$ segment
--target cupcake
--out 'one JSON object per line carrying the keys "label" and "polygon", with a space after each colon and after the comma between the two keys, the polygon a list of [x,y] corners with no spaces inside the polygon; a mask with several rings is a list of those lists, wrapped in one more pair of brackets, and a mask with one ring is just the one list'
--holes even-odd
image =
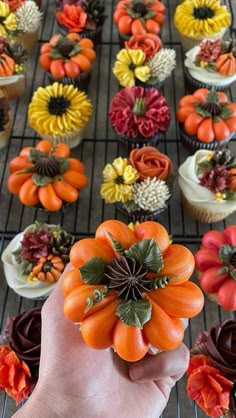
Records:
{"label": "cupcake", "polygon": [[37,131],[40,136],[51,141],[54,145],[58,143],[63,143],[69,145],[70,148],[73,148],[80,144],[84,135],[92,113],[92,105],[86,94],[72,85],[64,85],[61,83],[56,82],[51,85],[46,87],[39,87],[34,93],[28,109],[28,118],[30,126]]}
{"label": "cupcake", "polygon": [[199,149],[217,150],[225,147],[236,131],[236,103],[230,103],[227,96],[224,92],[216,92],[213,88],[212,90],[204,89],[198,89],[193,94],[182,97],[179,103],[179,108],[177,112],[177,119],[180,125],[180,135],[184,145],[188,148],[190,152],[194,152]]}
{"label": "cupcake", "polygon": [[5,249],[2,255],[2,259],[5,276],[8,284],[15,292],[21,296],[31,299],[46,298],[52,292],[56,285],[69,260],[69,252],[74,242],[74,236],[67,232],[59,226],[55,225],[42,224],[36,221],[35,223],[29,226],[22,232],[16,235]]}
{"label": "cupcake", "polygon": [[80,90],[87,91],[90,78],[92,64],[96,57],[93,42],[87,38],[82,38],[76,33],[69,33],[64,36],[59,34],[52,37],[49,42],[42,45],[40,52],[39,64],[47,73],[49,81],[52,83],[57,81],[63,84],[71,84],[79,88]]}
{"label": "cupcake", "polygon": [[37,41],[39,29],[42,17],[42,13],[40,11],[34,0],[28,0],[26,1],[10,2],[0,1],[0,21],[1,19],[0,30],[1,36],[7,38],[11,39],[15,42],[21,44],[24,49],[31,50],[34,46]]}
{"label": "cupcake", "polygon": [[182,201],[184,207],[192,218],[204,223],[218,222],[221,221],[231,214],[235,212],[236,208],[236,162],[235,157],[231,157],[229,150],[215,152],[204,150],[199,150],[193,156],[189,156],[183,164],[179,168],[179,184],[181,193]]}
{"label": "cupcake", "polygon": [[9,104],[6,98],[3,93],[3,92],[0,91],[0,149],[6,146],[9,140],[12,128],[13,119],[11,113]]}
{"label": "cupcake", "polygon": [[80,323],[78,331],[86,344],[94,349],[105,349],[113,347],[117,355],[124,360],[131,362],[141,360],[147,353],[150,347],[160,350],[169,351],[179,347],[184,337],[184,327],[181,318],[192,318],[201,311],[204,303],[204,297],[197,285],[189,281],[194,268],[194,257],[188,249],[181,245],[171,243],[168,233],[162,225],[152,221],[140,223],[131,229],[124,223],[117,220],[110,219],[99,225],[95,233],[95,238],[85,238],[73,245],[70,254],[70,262],[72,267],[63,278],[62,285],[62,290],[65,297],[64,306],[64,316],[73,323]]}
{"label": "cupcake", "polygon": [[199,44],[204,38],[215,39],[222,38],[231,23],[230,13],[226,5],[221,5],[220,0],[195,0],[194,2],[191,0],[186,0],[177,6],[174,16],[174,24],[179,33],[182,45],[184,50],[188,50]]}
{"label": "cupcake", "polygon": [[161,140],[165,138],[165,133],[169,126],[171,116],[170,115],[169,106],[164,96],[155,88],[145,89],[139,86],[134,86],[136,87],[125,88],[119,91],[114,97],[111,102],[109,110],[109,119],[115,131],[117,139],[120,143],[124,144],[128,150],[135,148],[139,148],[150,145],[152,146],[157,144]]}
{"label": "cupcake", "polygon": [[197,336],[196,340],[190,352],[190,360],[187,372],[188,379],[187,384],[187,393],[190,398],[195,400],[198,406],[209,416],[213,417],[234,418],[236,414],[236,399],[235,394],[236,372],[236,351],[235,347],[236,331],[236,323],[235,319],[229,319],[208,330],[200,331]]}
{"label": "cupcake", "polygon": [[106,18],[105,11],[105,7],[102,1],[98,0],[58,0],[57,3],[58,8],[55,15],[58,25],[59,30],[64,34],[68,32],[78,32],[82,38],[89,38],[93,41],[95,45],[101,42],[102,36],[102,28]]}
{"label": "cupcake", "polygon": [[22,149],[19,155],[11,160],[9,164],[10,175],[7,181],[7,186],[9,191],[18,196],[22,204],[29,206],[39,207],[50,212],[55,212],[78,200],[79,196],[79,192],[82,188],[86,187],[88,179],[84,173],[84,166],[78,159],[70,158],[70,148],[65,144],[60,143],[53,147],[51,142],[47,140],[42,140],[35,147],[27,147]]}
{"label": "cupcake", "polygon": [[15,316],[9,316],[1,335],[0,336],[0,368],[2,377],[4,371],[4,378],[1,379],[1,391],[4,390],[7,394],[9,396],[15,400],[16,405],[25,400],[32,393],[38,378],[41,343],[41,308],[34,308],[24,312],[23,312]]}
{"label": "cupcake", "polygon": [[8,44],[4,38],[0,38],[0,89],[5,96],[10,100],[16,99],[24,94],[26,86],[26,65],[27,53],[20,44]]}
{"label": "cupcake", "polygon": [[205,39],[200,44],[200,45],[193,48],[186,53],[185,66],[185,78],[188,90],[193,91],[199,88],[210,88],[214,87],[214,89],[223,91],[227,90],[236,79],[236,49],[234,41],[224,42],[220,39],[213,40]]}
{"label": "cupcake", "polygon": [[134,149],[130,152],[129,159],[118,157],[111,164],[107,164],[103,171],[103,182],[100,192],[102,198],[108,203],[115,203],[117,210],[127,217],[130,222],[153,220],[157,219],[160,213],[166,209],[172,193],[172,162],[167,156],[156,149],[152,147],[145,147],[140,149]]}
{"label": "cupcake", "polygon": [[122,87],[131,87],[140,85],[146,88],[157,87],[155,88],[160,88],[165,80],[170,76],[176,65],[176,52],[172,49],[166,48],[162,48],[152,56],[148,58],[143,50],[139,49],[127,49],[125,48],[120,50],[116,57],[116,60],[113,69],[113,73]]}
{"label": "cupcake", "polygon": [[210,299],[218,303],[220,306],[228,311],[236,311],[236,298],[235,300],[236,288],[235,276],[236,262],[235,246],[236,238],[236,225],[230,225],[222,232],[214,230],[206,232],[202,238],[201,247],[196,253],[195,258],[196,266],[201,287],[204,292],[208,295]]}
{"label": "cupcake", "polygon": [[159,34],[161,27],[164,22],[165,18],[165,7],[163,3],[158,0],[154,0],[150,2],[149,0],[142,0],[138,1],[128,0],[127,1],[119,0],[116,5],[116,7],[113,16],[113,22],[117,25],[121,47],[123,46],[125,41],[129,40],[132,35],[142,34],[142,35],[151,33],[156,35]]}

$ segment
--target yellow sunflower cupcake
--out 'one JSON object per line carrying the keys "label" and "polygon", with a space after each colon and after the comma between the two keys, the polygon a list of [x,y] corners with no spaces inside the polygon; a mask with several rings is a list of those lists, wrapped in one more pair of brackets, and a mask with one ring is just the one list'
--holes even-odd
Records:
{"label": "yellow sunflower cupcake", "polygon": [[222,5],[219,0],[186,0],[179,4],[175,10],[174,21],[175,25],[180,34],[182,46],[186,50],[193,48],[205,38],[211,39],[222,38],[229,26],[231,21],[230,13],[226,6]]}
{"label": "yellow sunflower cupcake", "polygon": [[30,126],[37,131],[40,136],[51,141],[55,144],[62,142],[67,144],[72,148],[76,147],[82,140],[87,126],[89,122],[92,112],[92,105],[86,94],[72,85],[64,85],[56,82],[49,86],[45,87],[40,87],[35,91],[28,109],[28,117]]}

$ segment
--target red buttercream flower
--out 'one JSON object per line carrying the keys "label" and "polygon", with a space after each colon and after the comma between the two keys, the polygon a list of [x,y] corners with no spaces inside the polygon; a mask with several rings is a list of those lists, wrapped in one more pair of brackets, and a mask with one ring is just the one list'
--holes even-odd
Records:
{"label": "red buttercream flower", "polygon": [[25,362],[20,360],[17,356],[15,352],[11,350],[8,346],[0,346],[0,390],[5,390],[7,394],[15,400],[17,404],[23,400],[29,395],[31,387],[31,374],[29,369]]}
{"label": "red buttercream flower", "polygon": [[69,29],[70,32],[82,32],[86,25],[87,18],[87,14],[84,11],[81,6],[80,6],[65,4],[62,10],[57,12],[56,13],[56,18],[60,24],[64,26]]}
{"label": "red buttercream flower", "polygon": [[111,101],[109,112],[109,117],[112,125],[118,134],[126,135],[130,138],[134,138],[140,135],[146,138],[150,138],[160,131],[165,132],[168,128],[170,121],[170,116],[169,107],[165,98],[156,88],[146,89],[136,85],[135,87],[125,88],[119,91]]}
{"label": "red buttercream flower", "polygon": [[187,393],[190,398],[194,399],[197,404],[203,409],[206,414],[212,417],[216,417],[224,415],[229,406],[230,397],[230,393],[233,386],[233,383],[222,376],[219,370],[209,365],[210,360],[204,355],[195,356],[190,359],[189,367],[187,372],[188,376],[187,389]]}

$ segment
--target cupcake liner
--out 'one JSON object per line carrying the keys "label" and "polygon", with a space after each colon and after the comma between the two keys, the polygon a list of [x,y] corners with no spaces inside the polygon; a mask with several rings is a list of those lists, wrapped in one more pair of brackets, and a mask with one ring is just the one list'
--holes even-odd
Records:
{"label": "cupcake liner", "polygon": [[197,140],[197,137],[188,135],[184,130],[182,124],[180,124],[180,136],[182,140],[184,146],[188,149],[190,153],[194,153],[196,151],[200,149],[213,150],[219,150],[225,147],[230,140],[234,135],[234,133],[231,133],[227,139],[223,141],[214,141],[207,143],[202,142]]}
{"label": "cupcake liner", "polygon": [[115,202],[115,206],[119,213],[120,213],[125,216],[128,220],[128,222],[133,222],[133,223],[137,222],[154,221],[158,218],[160,214],[166,210],[168,206],[167,205],[152,212],[143,210],[143,209],[135,211],[129,212],[127,210],[121,202],[117,202],[116,204]]}
{"label": "cupcake liner", "polygon": [[163,86],[163,82],[158,81],[154,84],[148,84],[148,82],[146,83],[141,81],[136,78],[135,80],[135,84],[136,86],[140,86],[147,89],[154,88],[159,89],[157,90],[161,90],[162,86]]}
{"label": "cupcake liner", "polygon": [[[191,93],[194,93],[197,89],[202,88],[210,89],[214,88],[217,91],[227,91],[230,87],[232,83],[228,84],[229,85],[220,86],[204,83],[197,80],[192,77],[188,69],[185,66],[184,72],[185,82],[187,90]],[[210,79],[210,75],[209,73],[209,77]]]}
{"label": "cupcake liner", "polygon": [[78,146],[81,142],[85,134],[86,127],[82,129],[73,133],[65,135],[63,135],[60,137],[55,137],[46,135],[39,132],[38,131],[39,135],[53,143],[53,146],[57,145],[58,143],[62,143],[67,144],[70,148],[74,148]]}
{"label": "cupcake liner", "polygon": [[129,40],[132,35],[124,35],[120,33],[118,33],[120,47],[123,48],[124,48],[124,42]]}
{"label": "cupcake liner", "polygon": [[181,199],[183,207],[185,208],[188,213],[190,217],[197,220],[202,223],[214,223],[222,221],[234,212],[234,210],[223,212],[211,212],[205,208],[201,208],[190,203],[185,196],[181,190]]}
{"label": "cupcake liner", "polygon": [[117,140],[123,145],[124,145],[127,151],[128,151],[134,148],[141,148],[145,146],[156,146],[158,142],[164,139],[165,139],[165,135],[163,132],[159,132],[153,136],[149,138],[146,138],[140,135],[133,139],[125,135],[122,135],[115,131]]}
{"label": "cupcake liner", "polygon": [[[187,51],[198,45],[202,40],[206,38],[206,35],[204,35],[199,37],[191,38],[193,37],[189,37],[182,35],[179,31],[179,35],[183,50],[186,51]],[[219,39],[223,37],[228,28],[227,26],[227,28],[223,28],[220,32],[212,34],[213,35],[207,35],[207,38],[210,39]]]}
{"label": "cupcake liner", "polygon": [[11,133],[13,121],[11,113],[9,111],[9,116],[10,118],[6,125],[5,126],[4,131],[0,132],[0,149],[6,146],[9,140]]}
{"label": "cupcake liner", "polygon": [[71,84],[83,91],[87,93],[88,88],[91,77],[91,71],[87,72],[82,72],[79,76],[79,77],[70,78],[70,77],[57,78],[53,77],[53,76],[51,73],[47,72],[47,76],[50,83],[51,84],[55,83],[53,82],[58,82],[63,84],[64,85],[69,85]]}
{"label": "cupcake liner", "polygon": [[14,42],[19,44],[22,45],[23,48],[29,51],[31,51],[36,44],[38,39],[39,31],[39,27],[35,32],[29,33],[24,33],[26,34],[16,36],[13,38]]}
{"label": "cupcake liner", "polygon": [[26,87],[26,77],[24,76],[22,76],[18,78],[18,80],[10,84],[0,86],[0,89],[9,100],[13,100],[16,99],[24,94]]}
{"label": "cupcake liner", "polygon": [[[102,26],[99,26],[98,28],[94,30],[90,30],[86,29],[81,32],[78,32],[78,35],[82,38],[88,38],[92,40],[94,44],[95,45],[100,44],[102,40]],[[68,32],[69,34],[69,29],[64,26],[65,25],[60,25],[58,21],[57,20],[57,25],[58,29],[61,34],[66,35]]]}

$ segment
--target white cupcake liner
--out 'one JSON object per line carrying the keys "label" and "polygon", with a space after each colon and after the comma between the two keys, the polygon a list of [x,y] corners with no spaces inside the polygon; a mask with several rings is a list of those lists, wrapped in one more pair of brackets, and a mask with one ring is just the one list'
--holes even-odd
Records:
{"label": "white cupcake liner", "polygon": [[59,143],[63,143],[67,145],[71,148],[74,148],[78,146],[82,141],[85,135],[86,130],[86,126],[85,128],[70,134],[59,136],[61,137],[55,137],[47,135],[38,131],[37,131],[40,136],[44,139],[51,141],[54,146],[58,144]]}
{"label": "white cupcake liner", "polygon": [[13,38],[14,42],[19,44],[23,46],[22,47],[28,51],[30,51],[33,49],[37,42],[39,34],[39,27],[35,32],[23,33],[25,34],[14,36]]}
{"label": "white cupcake liner", "polygon": [[11,112],[9,112],[9,120],[5,126],[4,131],[0,132],[0,149],[5,147],[7,144],[9,140],[11,133],[12,128],[13,120]]}
{"label": "white cupcake liner", "polygon": [[[184,35],[182,35],[179,31],[179,35],[182,46],[184,51],[187,51],[198,45],[200,42],[206,38],[206,35],[201,36],[197,37],[188,37]],[[207,36],[208,39],[219,39],[223,38],[224,35],[228,28],[227,26],[227,28],[223,28],[220,32],[212,34]]]}
{"label": "white cupcake liner", "polygon": [[13,100],[16,99],[24,94],[26,87],[26,76],[24,75],[14,75],[16,76],[4,77],[0,77],[0,89],[9,100]]}

